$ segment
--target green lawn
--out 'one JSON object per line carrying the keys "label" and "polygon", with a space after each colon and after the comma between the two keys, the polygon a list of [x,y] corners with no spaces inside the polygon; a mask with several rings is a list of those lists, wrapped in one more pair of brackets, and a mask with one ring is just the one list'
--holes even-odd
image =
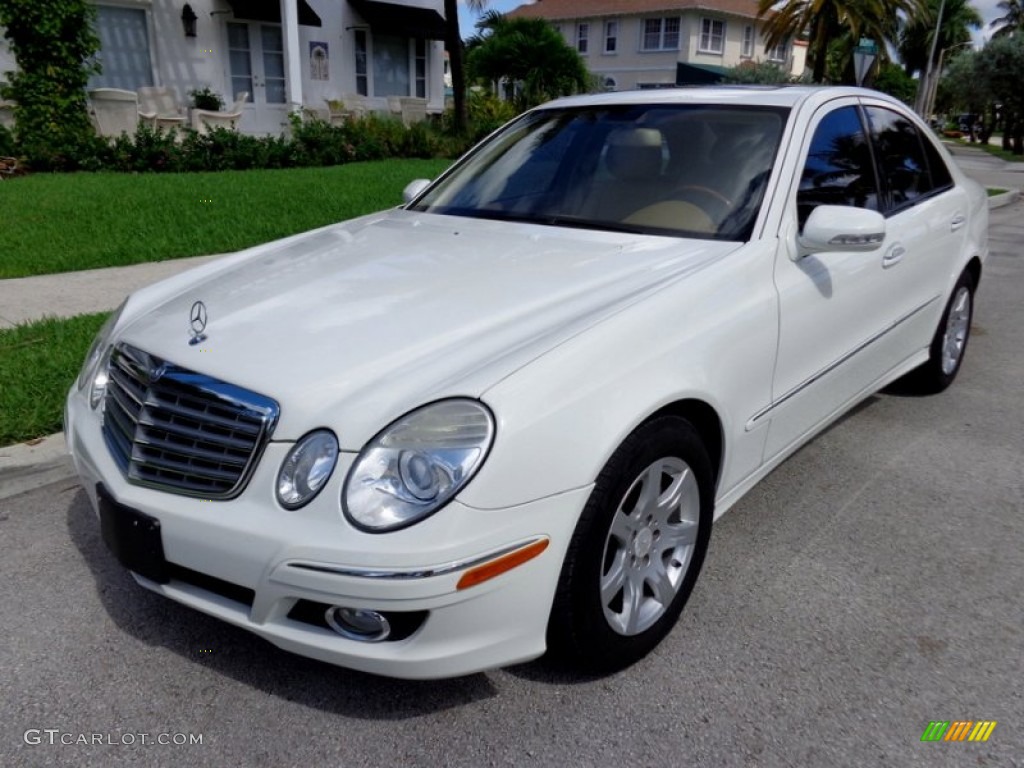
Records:
{"label": "green lawn", "polygon": [[0,279],[154,261],[205,254],[228,252],[399,204],[403,187],[414,178],[435,178],[451,161],[435,160],[392,160],[319,168],[176,174],[42,174],[0,183]]}
{"label": "green lawn", "polygon": [[109,313],[97,313],[64,320],[48,319],[0,331],[0,447],[60,431],[62,427],[64,397],[76,377],[93,338]]}

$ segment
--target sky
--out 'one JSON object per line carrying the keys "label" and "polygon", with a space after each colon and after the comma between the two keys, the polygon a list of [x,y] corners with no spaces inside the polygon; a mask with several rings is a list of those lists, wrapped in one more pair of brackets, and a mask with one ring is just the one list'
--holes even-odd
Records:
{"label": "sky", "polygon": [[[468,10],[464,2],[460,0],[460,31],[465,39],[475,34],[475,23],[478,15]],[[975,0],[971,3],[978,11],[987,25],[991,21],[1001,15],[997,7],[998,0]],[[486,10],[495,10],[503,13],[529,1],[527,0],[490,0],[486,6]],[[977,44],[982,44],[987,37],[987,30],[983,30],[975,36]]]}

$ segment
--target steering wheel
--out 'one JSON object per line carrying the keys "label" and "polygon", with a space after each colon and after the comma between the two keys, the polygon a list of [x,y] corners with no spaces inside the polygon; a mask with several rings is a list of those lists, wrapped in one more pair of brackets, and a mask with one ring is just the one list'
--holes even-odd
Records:
{"label": "steering wheel", "polygon": [[716,222],[721,222],[731,210],[733,206],[732,202],[721,193],[707,186],[686,184],[676,188],[671,196],[692,202],[703,210]]}

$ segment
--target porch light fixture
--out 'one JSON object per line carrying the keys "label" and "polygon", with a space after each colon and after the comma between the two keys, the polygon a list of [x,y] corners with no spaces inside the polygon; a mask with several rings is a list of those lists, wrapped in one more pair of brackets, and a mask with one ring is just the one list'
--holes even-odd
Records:
{"label": "porch light fixture", "polygon": [[196,37],[197,31],[197,16],[192,8],[190,4],[186,3],[182,9],[181,18],[183,24],[184,34],[187,37],[192,38]]}

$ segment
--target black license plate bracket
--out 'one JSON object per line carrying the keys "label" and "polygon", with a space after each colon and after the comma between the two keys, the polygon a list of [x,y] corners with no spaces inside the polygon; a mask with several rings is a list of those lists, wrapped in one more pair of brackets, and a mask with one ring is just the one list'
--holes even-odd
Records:
{"label": "black license plate bracket", "polygon": [[103,486],[99,485],[97,489],[102,536],[106,545],[124,567],[151,581],[163,584],[169,581],[167,562],[163,551],[161,525],[159,519],[120,503],[113,499]]}

